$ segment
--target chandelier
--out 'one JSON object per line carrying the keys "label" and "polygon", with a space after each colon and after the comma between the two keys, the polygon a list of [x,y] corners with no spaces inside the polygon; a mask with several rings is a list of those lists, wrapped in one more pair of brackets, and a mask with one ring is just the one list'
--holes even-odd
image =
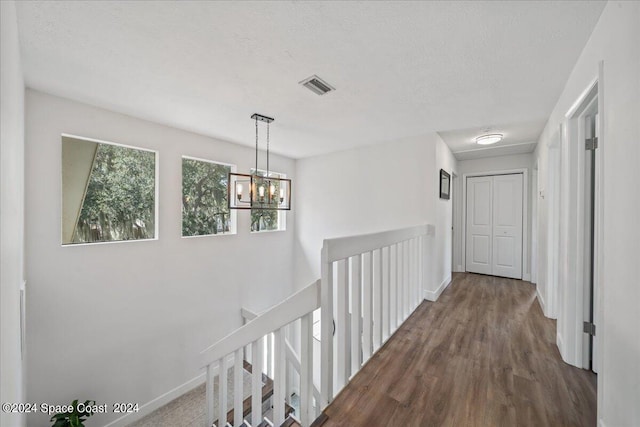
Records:
{"label": "chandelier", "polygon": [[[255,168],[248,174],[229,173],[228,186],[228,201],[230,209],[252,209],[275,210],[290,210],[291,188],[291,180],[283,178],[278,174],[269,170],[269,125],[275,119],[258,114],[254,114],[250,117],[255,120],[256,137]],[[266,170],[258,169],[259,138],[258,131],[260,122],[266,123]]]}

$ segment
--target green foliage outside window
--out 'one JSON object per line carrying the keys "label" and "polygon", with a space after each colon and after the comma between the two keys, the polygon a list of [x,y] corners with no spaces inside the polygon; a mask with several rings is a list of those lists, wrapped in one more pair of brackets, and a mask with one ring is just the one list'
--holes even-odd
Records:
{"label": "green foliage outside window", "polygon": [[227,192],[228,175],[231,170],[230,166],[194,159],[182,158],[182,236],[193,236],[228,233],[231,231],[231,215],[228,207]]}
{"label": "green foliage outside window", "polygon": [[155,153],[126,147],[99,143],[97,147],[95,157],[78,220],[75,229],[72,243],[144,239],[153,238],[155,234]]}

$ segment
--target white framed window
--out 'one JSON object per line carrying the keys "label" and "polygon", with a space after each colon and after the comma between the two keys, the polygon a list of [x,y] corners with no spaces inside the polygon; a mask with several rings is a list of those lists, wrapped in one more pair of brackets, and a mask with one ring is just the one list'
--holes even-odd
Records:
{"label": "white framed window", "polygon": [[[286,211],[280,210],[252,209],[251,212],[251,232],[254,233],[276,231],[286,231]],[[270,171],[269,173],[269,177],[276,178],[286,178],[286,174]],[[266,176],[266,171],[258,169],[258,175],[262,176]],[[252,167],[251,174],[255,173],[256,169]]]}
{"label": "white framed window", "polygon": [[229,209],[227,185],[229,173],[235,171],[235,165],[187,156],[182,156],[182,237],[209,236],[213,235],[236,234],[236,211]]}
{"label": "white framed window", "polygon": [[158,155],[156,151],[71,135],[63,134],[61,138],[62,144],[62,244],[66,245],[126,241],[157,239],[157,159]]}

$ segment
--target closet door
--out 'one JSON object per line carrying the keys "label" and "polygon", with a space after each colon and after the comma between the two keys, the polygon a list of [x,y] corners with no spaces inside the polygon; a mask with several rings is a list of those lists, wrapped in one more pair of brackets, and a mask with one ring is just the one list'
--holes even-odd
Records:
{"label": "closet door", "polygon": [[499,175],[493,177],[493,224],[492,247],[493,251],[492,258],[492,274],[498,276],[522,279],[522,243],[523,221],[523,174],[517,174],[513,175]]}
{"label": "closet door", "polygon": [[467,177],[466,223],[466,271],[476,273],[521,279],[522,275],[523,194],[523,174],[518,174],[474,177]]}
{"label": "closet door", "polygon": [[492,207],[493,193],[493,177],[489,176],[467,178],[466,224],[466,271],[471,272],[485,274],[492,274],[492,223],[493,211]]}

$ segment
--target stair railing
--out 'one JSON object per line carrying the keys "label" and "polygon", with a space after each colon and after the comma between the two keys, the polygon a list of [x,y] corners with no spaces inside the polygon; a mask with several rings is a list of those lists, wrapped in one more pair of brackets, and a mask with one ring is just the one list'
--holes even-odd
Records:
{"label": "stair railing", "polygon": [[[273,346],[274,334],[268,334],[265,338],[265,354],[263,354],[263,366],[267,376],[270,377],[273,375],[274,345]],[[294,370],[300,376],[302,366],[301,359],[299,354],[286,336],[285,337],[286,361]],[[320,387],[313,381],[312,388],[314,403],[313,412],[314,418],[320,415],[321,408]],[[241,313],[244,322],[250,321],[256,318],[262,314],[243,307]],[[287,403],[291,404],[290,399],[293,393],[290,387],[292,381],[287,381],[286,396]],[[251,358],[251,350],[249,345],[245,349],[245,359]]]}
{"label": "stair railing", "polygon": [[[206,369],[206,426],[211,427],[217,418],[219,427],[227,425],[228,404],[227,399],[227,373],[230,366],[241,367],[244,363],[244,347],[251,346],[251,424],[256,426],[263,422],[262,404],[263,366],[263,339],[273,333],[273,421],[273,425],[280,426],[285,420],[286,388],[286,355],[285,326],[300,319],[301,323],[300,334],[300,417],[303,425],[308,427],[316,416],[313,407],[313,330],[313,311],[320,307],[320,281],[318,280],[271,308],[203,351],[201,357],[202,366]],[[233,426],[243,425],[244,377],[243,369],[233,369]],[[214,397],[214,378],[217,371],[219,378],[218,394]],[[214,414],[214,400],[217,396],[218,402],[218,413]]]}
{"label": "stair railing", "polygon": [[408,317],[423,300],[426,265],[426,247],[427,237],[434,234],[434,227],[430,225],[421,225],[391,231],[324,240],[321,263],[321,393],[323,409],[327,406],[335,396]]}

